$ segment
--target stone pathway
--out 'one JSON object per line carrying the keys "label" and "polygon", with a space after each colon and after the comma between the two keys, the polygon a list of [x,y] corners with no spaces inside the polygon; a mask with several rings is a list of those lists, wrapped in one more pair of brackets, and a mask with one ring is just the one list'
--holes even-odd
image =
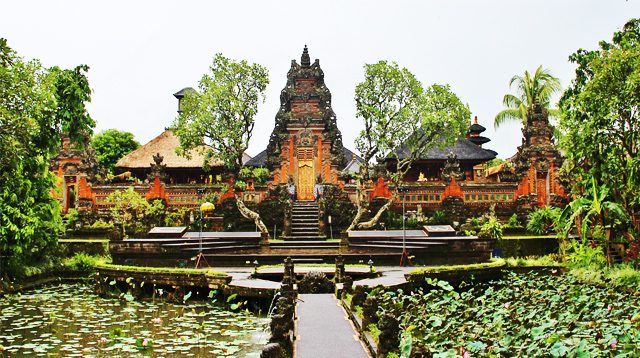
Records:
{"label": "stone pathway", "polygon": [[365,358],[369,356],[359,339],[345,312],[333,294],[301,294],[297,306],[297,327],[294,358]]}
{"label": "stone pathway", "polygon": [[380,277],[358,280],[354,281],[354,286],[361,286],[374,287],[380,285],[387,287],[392,287],[407,283],[404,274],[416,268],[414,267],[386,266],[377,267],[377,271],[382,275]]}

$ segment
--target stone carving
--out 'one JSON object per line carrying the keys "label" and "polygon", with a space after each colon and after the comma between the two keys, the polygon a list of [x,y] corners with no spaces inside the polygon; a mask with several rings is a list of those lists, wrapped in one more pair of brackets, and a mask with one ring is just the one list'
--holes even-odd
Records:
{"label": "stone carving", "polygon": [[150,173],[148,176],[149,181],[154,180],[156,176],[160,178],[161,181],[164,181],[166,178],[166,164],[162,164],[164,157],[158,153],[152,156],[153,162],[154,163],[150,163]]}
{"label": "stone carving", "polygon": [[457,159],[457,155],[451,152],[447,155],[447,159],[441,175],[442,179],[446,182],[450,182],[452,178],[454,178],[459,181],[464,179],[465,175],[463,171],[461,170],[459,161]]}
{"label": "stone carving", "polygon": [[297,135],[298,139],[298,146],[304,147],[308,147],[313,145],[314,143],[314,139],[313,132],[308,128],[304,128],[299,131]]}
{"label": "stone carving", "polygon": [[378,322],[377,310],[379,305],[377,297],[373,296],[371,297],[367,297],[363,303],[362,308],[363,319],[362,323],[363,327],[367,327],[370,324]]}
{"label": "stone carving", "polygon": [[399,340],[399,323],[397,319],[390,313],[386,313],[379,319],[378,327],[380,331],[379,338],[378,352],[378,356],[382,357],[386,357],[389,352],[396,351],[400,343]]}
{"label": "stone carving", "polygon": [[332,282],[328,279],[324,273],[317,271],[310,271],[305,275],[303,279],[298,282],[298,289],[300,293],[332,293],[334,290],[334,286]]}

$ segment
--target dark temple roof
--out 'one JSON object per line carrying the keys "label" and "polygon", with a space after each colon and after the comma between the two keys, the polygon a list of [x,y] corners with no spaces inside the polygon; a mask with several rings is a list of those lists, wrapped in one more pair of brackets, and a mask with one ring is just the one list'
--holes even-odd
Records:
{"label": "dark temple roof", "polygon": [[196,90],[191,87],[186,87],[173,94],[174,96],[175,97],[179,99],[183,98],[186,93],[192,92],[196,92]]}
{"label": "dark temple roof", "polygon": [[478,119],[476,115],[472,124],[469,128],[469,133],[476,135],[477,135],[485,131],[486,129],[485,127],[479,124],[478,123]]}
{"label": "dark temple roof", "polygon": [[[267,151],[263,150],[248,161],[244,164],[247,166],[257,167],[266,166],[267,155]],[[354,156],[356,161],[362,162],[363,160],[362,158],[350,150],[343,146],[343,153],[347,163],[351,163]],[[339,170],[343,170],[345,168],[339,168]]]}
{"label": "dark temple roof", "polygon": [[245,163],[246,166],[259,167],[264,166],[266,165],[267,153],[266,149],[256,155],[251,159]]}
{"label": "dark temple roof", "polygon": [[[458,160],[463,161],[487,161],[495,158],[497,154],[495,151],[481,148],[467,139],[458,139],[453,146],[442,148],[437,147],[437,146],[430,149],[424,154],[420,156],[419,160],[446,160],[449,153],[452,152],[456,155]],[[405,159],[410,152],[406,146],[402,146],[399,150],[395,151],[400,159]],[[388,157],[388,160],[394,158]]]}

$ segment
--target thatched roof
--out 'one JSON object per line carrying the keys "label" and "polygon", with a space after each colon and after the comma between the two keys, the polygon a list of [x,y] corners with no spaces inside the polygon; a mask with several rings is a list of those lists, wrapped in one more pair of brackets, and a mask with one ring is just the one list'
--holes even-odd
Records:
{"label": "thatched roof", "polygon": [[[191,150],[191,159],[178,155],[175,150],[179,145],[179,138],[170,130],[165,130],[164,132],[144,145],[123,157],[116,163],[116,167],[125,169],[142,168],[149,168],[153,162],[153,156],[158,152],[163,158],[163,163],[168,168],[201,168],[204,161],[204,155],[202,150]],[[210,166],[222,166],[223,164],[219,159],[212,159]]]}

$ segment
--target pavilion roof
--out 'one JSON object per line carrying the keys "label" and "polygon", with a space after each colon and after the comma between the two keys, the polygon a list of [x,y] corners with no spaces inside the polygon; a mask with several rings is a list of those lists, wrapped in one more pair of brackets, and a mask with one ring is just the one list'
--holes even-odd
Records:
{"label": "pavilion roof", "polygon": [[[457,139],[454,145],[442,148],[438,146],[432,147],[425,153],[419,156],[418,160],[446,160],[449,153],[452,152],[456,155],[458,160],[463,161],[487,161],[493,159],[497,156],[496,152],[492,150],[482,148],[465,138]],[[405,159],[410,153],[409,149],[404,145],[399,149],[395,151],[395,152],[399,159]],[[390,155],[386,159],[393,159]]]}
{"label": "pavilion roof", "polygon": [[[205,158],[204,152],[205,146],[190,151],[191,158],[189,159],[176,153],[176,148],[179,147],[179,139],[169,128],[158,136],[142,146],[123,157],[116,163],[116,167],[129,169],[134,168],[150,168],[153,161],[153,156],[158,153],[163,157],[163,163],[168,168],[202,168]],[[211,158],[210,166],[223,166],[222,161],[216,158]]]}

